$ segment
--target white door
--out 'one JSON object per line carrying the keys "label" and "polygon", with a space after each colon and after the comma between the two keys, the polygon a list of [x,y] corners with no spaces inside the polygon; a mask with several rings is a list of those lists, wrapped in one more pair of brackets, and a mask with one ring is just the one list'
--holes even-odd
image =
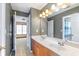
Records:
{"label": "white door", "polygon": [[48,35],[49,37],[53,37],[53,20],[49,20],[51,21],[48,21]]}
{"label": "white door", "polygon": [[79,42],[79,14],[75,14],[73,15],[72,15],[71,19],[71,23],[72,35],[72,40],[75,41]]}

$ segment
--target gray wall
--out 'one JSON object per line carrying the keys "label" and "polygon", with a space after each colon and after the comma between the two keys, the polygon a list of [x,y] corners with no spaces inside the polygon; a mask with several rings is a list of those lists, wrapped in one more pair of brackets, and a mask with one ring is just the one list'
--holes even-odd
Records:
{"label": "gray wall", "polygon": [[[39,35],[40,33],[40,21],[39,14],[39,10],[32,8],[31,9],[31,34],[34,35]],[[38,33],[35,31],[38,30]]]}
{"label": "gray wall", "polygon": [[[32,33],[30,34],[34,35],[38,35],[43,34],[41,35],[47,34],[47,19],[45,19],[47,18],[43,19],[39,17],[40,11],[36,9],[32,8],[31,9],[31,26],[32,24],[31,29]],[[38,33],[35,31],[38,30]],[[43,29],[44,32],[42,32]]]}
{"label": "gray wall", "polygon": [[[45,18],[41,18],[42,25],[41,28],[41,33],[44,34],[49,34],[47,33],[48,31],[48,21],[47,23],[48,18],[47,17]],[[43,8],[42,9],[40,12],[41,13],[47,9],[50,10],[52,3],[49,3]],[[42,32],[42,29],[44,29],[44,32]]]}
{"label": "gray wall", "polygon": [[11,9],[11,5],[7,3],[6,6],[5,14],[5,18],[6,22],[5,20],[6,30],[6,55],[10,55],[11,49],[11,41],[10,30],[10,26],[11,14],[10,15]]}
{"label": "gray wall", "polygon": [[75,8],[69,10],[57,15],[51,18],[54,18],[54,36],[58,38],[62,38],[62,31],[61,33],[62,27],[62,19],[63,17],[74,13],[78,13],[79,11],[79,7],[75,7]]}
{"label": "gray wall", "polygon": [[[47,27],[48,25],[47,18],[42,18],[41,21],[41,29],[40,30],[42,35],[47,35],[47,31],[48,31]],[[42,32],[43,31],[45,32]]]}

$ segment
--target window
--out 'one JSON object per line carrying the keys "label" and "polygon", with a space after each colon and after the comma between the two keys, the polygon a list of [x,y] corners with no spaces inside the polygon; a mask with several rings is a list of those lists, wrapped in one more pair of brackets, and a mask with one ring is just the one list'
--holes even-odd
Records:
{"label": "window", "polygon": [[15,33],[20,34],[27,34],[27,25],[17,25],[16,28],[17,26],[16,30],[17,28],[17,32]]}
{"label": "window", "polygon": [[22,25],[17,25],[17,34],[22,34]]}
{"label": "window", "polygon": [[26,25],[23,25],[23,34],[26,34],[27,33],[27,29],[26,31],[27,27]]}
{"label": "window", "polygon": [[65,23],[64,26],[64,36],[66,40],[70,40],[71,38],[72,31],[71,33],[72,29],[71,31],[71,23],[70,18],[65,18],[64,23]]}
{"label": "window", "polygon": [[67,20],[65,20],[65,28],[64,26],[65,30],[65,36],[71,35],[71,22]]}

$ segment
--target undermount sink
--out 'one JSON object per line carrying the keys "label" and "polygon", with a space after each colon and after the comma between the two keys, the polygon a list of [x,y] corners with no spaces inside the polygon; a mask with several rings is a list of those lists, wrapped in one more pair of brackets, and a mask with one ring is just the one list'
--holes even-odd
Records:
{"label": "undermount sink", "polygon": [[48,39],[44,39],[46,40],[43,40],[43,42],[49,44],[50,45],[54,45],[52,44],[58,45],[58,42],[53,40]]}
{"label": "undermount sink", "polygon": [[42,42],[45,43],[48,45],[48,46],[57,48],[61,48],[62,46],[58,44],[58,41],[51,39],[46,39]]}
{"label": "undermount sink", "polygon": [[43,41],[48,42],[52,44],[53,42],[53,44],[57,44],[58,42],[52,39],[48,39],[48,38]]}
{"label": "undermount sink", "polygon": [[43,40],[47,37],[42,36],[41,37]]}
{"label": "undermount sink", "polygon": [[48,37],[42,35],[38,37],[40,38],[38,40],[42,42],[43,43],[47,44],[49,47],[53,47],[58,48],[62,46],[63,45],[58,44],[58,43],[57,39]]}

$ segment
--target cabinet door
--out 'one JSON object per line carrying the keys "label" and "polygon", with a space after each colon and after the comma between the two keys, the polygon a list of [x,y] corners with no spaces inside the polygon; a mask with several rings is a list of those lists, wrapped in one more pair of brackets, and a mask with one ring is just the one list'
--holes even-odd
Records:
{"label": "cabinet door", "polygon": [[33,40],[32,41],[32,47],[33,55],[38,56],[58,56],[56,53],[48,49],[40,44]]}
{"label": "cabinet door", "polygon": [[40,48],[40,56],[47,56],[47,49],[41,45],[40,46],[39,50]]}
{"label": "cabinet door", "polygon": [[48,56],[57,56],[59,55],[54,52],[48,49],[47,52]]}
{"label": "cabinet door", "polygon": [[35,54],[35,44],[33,43],[35,43],[33,39],[32,41],[32,51],[34,56]]}
{"label": "cabinet door", "polygon": [[39,50],[39,44],[38,46],[37,42],[32,39],[32,51],[34,56],[39,56],[40,53],[39,52],[40,48]]}
{"label": "cabinet door", "polygon": [[40,50],[36,45],[34,48],[34,53],[35,51],[34,55],[36,56],[40,56]]}

